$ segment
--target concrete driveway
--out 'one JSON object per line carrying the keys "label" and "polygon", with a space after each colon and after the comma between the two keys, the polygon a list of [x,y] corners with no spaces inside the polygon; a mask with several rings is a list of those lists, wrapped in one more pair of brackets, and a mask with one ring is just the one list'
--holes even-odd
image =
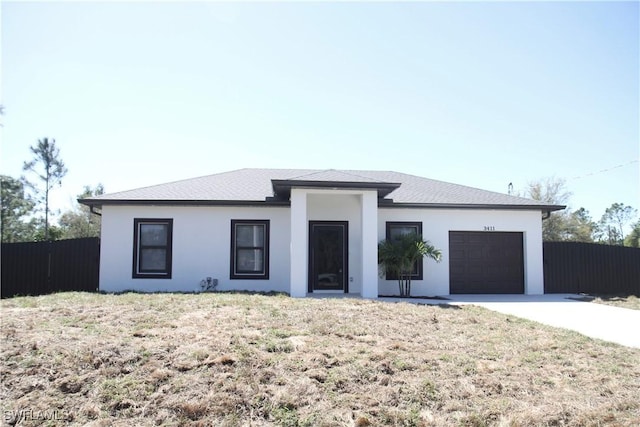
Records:
{"label": "concrete driveway", "polygon": [[455,295],[447,296],[449,304],[474,304],[495,311],[535,321],[552,326],[573,330],[587,336],[635,348],[640,348],[640,311],[615,307],[589,302],[578,301],[569,298],[579,298],[579,295],[563,294],[549,294],[536,296],[518,295]]}

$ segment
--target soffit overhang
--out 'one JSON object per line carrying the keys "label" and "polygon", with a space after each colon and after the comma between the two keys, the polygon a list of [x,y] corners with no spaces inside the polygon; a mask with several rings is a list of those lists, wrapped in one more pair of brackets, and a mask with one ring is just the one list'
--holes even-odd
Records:
{"label": "soffit overhang", "polygon": [[392,192],[400,187],[401,183],[379,182],[366,182],[344,181],[325,181],[303,180],[285,180],[271,179],[275,200],[289,200],[292,188],[313,189],[353,190],[376,190],[379,199],[383,199]]}

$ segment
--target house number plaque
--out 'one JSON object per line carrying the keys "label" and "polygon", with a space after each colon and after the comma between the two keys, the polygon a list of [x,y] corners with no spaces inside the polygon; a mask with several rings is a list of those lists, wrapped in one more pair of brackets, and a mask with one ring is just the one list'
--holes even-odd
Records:
{"label": "house number plaque", "polygon": [[495,226],[484,226],[484,231],[495,231]]}

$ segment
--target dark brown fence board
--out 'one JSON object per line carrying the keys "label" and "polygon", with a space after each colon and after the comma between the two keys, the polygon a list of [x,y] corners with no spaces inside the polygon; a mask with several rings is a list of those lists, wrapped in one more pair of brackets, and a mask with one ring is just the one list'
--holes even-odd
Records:
{"label": "dark brown fence board", "polygon": [[39,295],[64,291],[96,291],[98,287],[99,265],[99,238],[83,238],[48,242],[6,243],[1,246],[1,294],[3,298],[18,295]]}
{"label": "dark brown fence board", "polygon": [[572,293],[640,295],[640,249],[627,247],[575,242],[544,242],[544,285],[545,293]]}
{"label": "dark brown fence board", "polygon": [[54,242],[55,249],[52,253],[51,266],[52,264],[51,279],[56,291],[96,291],[98,286],[99,244],[99,239],[79,239],[65,240]]}

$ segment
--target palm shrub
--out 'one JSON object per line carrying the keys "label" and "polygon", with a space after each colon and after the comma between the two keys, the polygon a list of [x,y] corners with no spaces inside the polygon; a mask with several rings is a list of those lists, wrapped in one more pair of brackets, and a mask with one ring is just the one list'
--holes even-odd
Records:
{"label": "palm shrub", "polygon": [[398,278],[400,297],[408,297],[411,293],[411,278],[414,264],[419,261],[424,257],[428,257],[439,263],[442,255],[440,250],[436,248],[427,241],[424,241],[420,235],[416,233],[409,233],[393,239],[388,239],[380,241],[378,247],[378,262],[381,268],[381,274],[387,273]]}

